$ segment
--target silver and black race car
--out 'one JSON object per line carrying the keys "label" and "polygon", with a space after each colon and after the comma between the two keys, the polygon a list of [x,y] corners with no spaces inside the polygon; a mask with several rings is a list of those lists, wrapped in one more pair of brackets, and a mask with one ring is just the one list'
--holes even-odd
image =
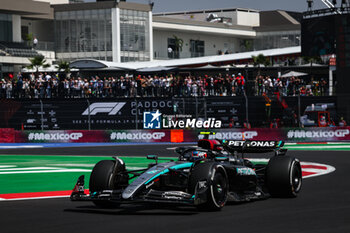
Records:
{"label": "silver and black race car", "polygon": [[[220,210],[228,202],[243,202],[252,200],[265,199],[269,197],[296,197],[301,188],[302,182],[302,172],[299,160],[286,155],[287,150],[283,148],[283,141],[224,141],[204,139],[198,141],[198,147],[179,147],[175,150],[179,155],[178,160],[161,163],[157,156],[146,156],[154,161],[145,169],[128,171],[123,161],[117,157],[112,160],[103,160],[97,163],[91,173],[89,184],[89,195],[84,194],[84,176],[79,177],[70,197],[72,201],[91,201],[99,207],[117,207],[123,203],[147,202],[162,203],[171,203],[197,206],[199,209],[212,210]],[[244,153],[260,153],[274,152],[274,155],[267,164],[255,164],[244,158]]]}

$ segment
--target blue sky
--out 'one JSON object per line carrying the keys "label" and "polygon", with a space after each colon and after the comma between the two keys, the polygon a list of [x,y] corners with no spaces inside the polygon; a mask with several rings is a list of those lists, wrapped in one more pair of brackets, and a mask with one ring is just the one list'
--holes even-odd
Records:
{"label": "blue sky", "polygon": [[[210,0],[212,1],[206,0],[152,0],[154,3],[154,8],[153,12],[170,12],[179,11],[196,10],[209,9],[232,8],[249,8],[259,10],[275,10],[277,9],[293,11],[304,11],[307,9],[307,5],[306,0]],[[314,9],[326,8],[326,7],[321,0],[314,0]],[[145,3],[148,4],[149,0],[126,0],[129,2]],[[96,0],[84,0],[87,2],[91,2]],[[341,3],[341,0],[337,1]]]}

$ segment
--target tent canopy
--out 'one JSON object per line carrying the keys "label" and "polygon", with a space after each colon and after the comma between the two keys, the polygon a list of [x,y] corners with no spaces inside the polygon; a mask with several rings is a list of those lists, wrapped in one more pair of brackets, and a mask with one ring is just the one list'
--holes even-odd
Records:
{"label": "tent canopy", "polygon": [[177,69],[173,67],[169,67],[160,66],[156,67],[148,67],[135,70],[138,72],[145,72],[143,73],[151,72],[155,72],[170,71]]}
{"label": "tent canopy", "polygon": [[145,62],[130,62],[124,63],[103,61],[91,59],[79,59],[71,62],[71,67],[79,69],[87,69],[108,68],[112,67],[127,70],[135,70],[148,69],[153,68],[160,69],[159,67],[181,68],[184,67],[201,67],[211,65],[226,65],[235,61],[239,60],[250,59],[254,56],[257,56],[259,54],[263,54],[267,57],[294,54],[301,54],[301,46],[296,46],[292,47],[273,49],[247,52],[230,54],[210,56],[191,58],[178,59],[168,60],[157,60]]}
{"label": "tent canopy", "polygon": [[294,77],[305,76],[309,74],[300,72],[293,71],[291,71],[281,76],[282,77]]}

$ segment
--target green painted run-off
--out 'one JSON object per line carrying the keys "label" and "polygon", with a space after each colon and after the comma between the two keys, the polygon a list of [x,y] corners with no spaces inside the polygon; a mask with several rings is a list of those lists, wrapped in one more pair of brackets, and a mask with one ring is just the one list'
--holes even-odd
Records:
{"label": "green painted run-off", "polygon": [[[90,173],[93,167],[98,161],[106,159],[112,159],[112,157],[90,156],[50,156],[12,155],[0,155],[0,194],[15,193],[54,191],[72,190],[79,175],[85,175],[85,183],[87,189],[88,187]],[[125,161],[127,168],[132,169],[145,168],[151,161],[145,158],[135,157],[120,157]],[[41,172],[39,173],[32,173],[34,172]]]}

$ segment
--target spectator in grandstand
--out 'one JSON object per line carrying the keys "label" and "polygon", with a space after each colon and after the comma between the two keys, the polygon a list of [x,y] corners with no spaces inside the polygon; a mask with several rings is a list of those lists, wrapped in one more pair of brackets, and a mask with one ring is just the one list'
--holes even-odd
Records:
{"label": "spectator in grandstand", "polygon": [[38,43],[38,39],[35,37],[34,36],[33,43],[33,48],[35,49],[36,48]]}
{"label": "spectator in grandstand", "polygon": [[347,125],[347,124],[343,117],[341,117],[339,122],[339,126],[342,127],[348,126]]}
{"label": "spectator in grandstand", "polygon": [[231,117],[229,123],[229,128],[233,128],[235,125],[234,119],[235,118]]}
{"label": "spectator in grandstand", "polygon": [[270,126],[270,128],[279,128],[280,123],[280,119],[276,118],[275,118],[271,121]]}
{"label": "spectator in grandstand", "polygon": [[243,95],[244,91],[245,80],[243,76],[243,75],[240,74],[242,73],[238,73],[237,78],[236,76],[235,83],[236,95],[239,96]]}
{"label": "spectator in grandstand", "polygon": [[10,80],[8,80],[6,86],[6,97],[8,98],[12,98],[13,97],[12,94],[12,86],[13,88],[12,83]]}
{"label": "spectator in grandstand", "polygon": [[256,95],[261,96],[263,92],[264,88],[263,89],[264,85],[264,80],[263,76],[259,75],[257,76],[256,77],[256,81],[255,79],[256,85],[256,91],[257,89]]}
{"label": "spectator in grandstand", "polygon": [[268,77],[265,77],[264,82],[264,92],[268,95],[270,96],[272,94],[272,90],[273,84],[271,79],[270,76],[266,76]]}
{"label": "spectator in grandstand", "polygon": [[299,91],[300,92],[300,96],[306,96],[306,88],[303,86],[302,86]]}
{"label": "spectator in grandstand", "polygon": [[0,84],[0,98],[6,98],[6,87],[7,83],[6,83],[5,79],[1,79]]}
{"label": "spectator in grandstand", "polygon": [[319,86],[320,86],[320,95],[323,96],[325,95],[327,83],[324,79],[321,79]]}

